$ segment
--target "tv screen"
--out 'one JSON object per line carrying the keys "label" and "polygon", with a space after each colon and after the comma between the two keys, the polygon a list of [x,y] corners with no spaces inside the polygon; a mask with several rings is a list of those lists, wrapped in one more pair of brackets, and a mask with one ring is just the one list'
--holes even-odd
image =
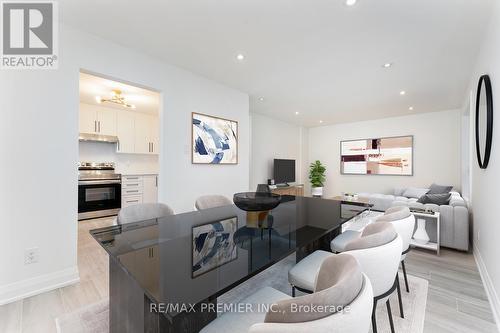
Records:
{"label": "tv screen", "polygon": [[295,182],[295,160],[283,159],[274,159],[274,178],[276,184],[281,184],[291,182]]}

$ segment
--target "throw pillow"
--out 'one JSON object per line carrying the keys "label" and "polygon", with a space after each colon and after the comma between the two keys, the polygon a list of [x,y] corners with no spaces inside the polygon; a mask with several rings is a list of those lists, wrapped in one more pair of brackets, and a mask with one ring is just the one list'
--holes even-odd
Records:
{"label": "throw pillow", "polygon": [[429,190],[429,189],[411,187],[407,188],[403,194],[404,197],[411,198],[415,198],[417,199],[426,194]]}
{"label": "throw pillow", "polygon": [[437,194],[426,194],[419,198],[418,202],[425,204],[448,205],[447,204],[449,203],[451,195],[450,193],[441,193]]}
{"label": "throw pillow", "polygon": [[453,188],[453,186],[446,186],[440,185],[433,183],[430,187],[429,192],[428,190],[427,194],[436,194],[449,193]]}

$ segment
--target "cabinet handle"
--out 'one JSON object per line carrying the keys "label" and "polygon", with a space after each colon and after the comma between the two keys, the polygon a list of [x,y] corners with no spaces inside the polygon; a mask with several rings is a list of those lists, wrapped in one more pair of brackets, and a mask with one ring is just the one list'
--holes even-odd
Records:
{"label": "cabinet handle", "polygon": [[117,151],[120,151],[120,143],[121,142],[117,141]]}
{"label": "cabinet handle", "polygon": [[154,152],[154,144],[152,141],[151,146],[152,144],[152,148],[151,152]]}
{"label": "cabinet handle", "polygon": [[128,203],[139,202],[139,200],[127,200],[129,201],[125,201]]}
{"label": "cabinet handle", "polygon": [[130,193],[136,193],[140,191],[138,190],[128,190],[125,192]]}
{"label": "cabinet handle", "polygon": [[135,180],[139,179],[139,177],[126,177],[127,180]]}
{"label": "cabinet handle", "polygon": [[155,186],[158,187],[158,176],[155,176]]}
{"label": "cabinet handle", "polygon": [[101,131],[101,125],[99,120],[98,122],[98,128],[99,134]]}
{"label": "cabinet handle", "polygon": [[97,122],[95,119],[94,124],[94,132],[97,132]]}
{"label": "cabinet handle", "polygon": [[128,187],[129,186],[138,186],[140,185],[136,183],[134,184],[129,184],[125,185]]}

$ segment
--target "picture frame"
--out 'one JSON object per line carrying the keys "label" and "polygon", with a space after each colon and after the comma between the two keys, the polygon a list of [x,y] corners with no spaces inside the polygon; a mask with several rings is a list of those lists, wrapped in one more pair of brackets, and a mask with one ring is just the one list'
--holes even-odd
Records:
{"label": "picture frame", "polygon": [[[391,176],[414,176],[414,135],[402,135],[398,136],[348,140],[340,141],[340,171],[342,175],[368,175]],[[356,154],[357,149],[360,153]],[[373,144],[373,147],[367,147]]]}
{"label": "picture frame", "polygon": [[214,164],[223,165],[238,164],[238,121],[196,112],[192,112],[191,129],[192,129],[191,138],[191,160],[192,164]]}

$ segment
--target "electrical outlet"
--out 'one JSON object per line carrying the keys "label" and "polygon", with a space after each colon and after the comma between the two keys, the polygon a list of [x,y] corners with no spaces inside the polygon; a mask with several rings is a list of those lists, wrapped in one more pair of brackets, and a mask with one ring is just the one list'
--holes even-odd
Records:
{"label": "electrical outlet", "polygon": [[25,265],[36,263],[39,261],[39,256],[38,247],[33,247],[35,248],[31,248],[25,249]]}

